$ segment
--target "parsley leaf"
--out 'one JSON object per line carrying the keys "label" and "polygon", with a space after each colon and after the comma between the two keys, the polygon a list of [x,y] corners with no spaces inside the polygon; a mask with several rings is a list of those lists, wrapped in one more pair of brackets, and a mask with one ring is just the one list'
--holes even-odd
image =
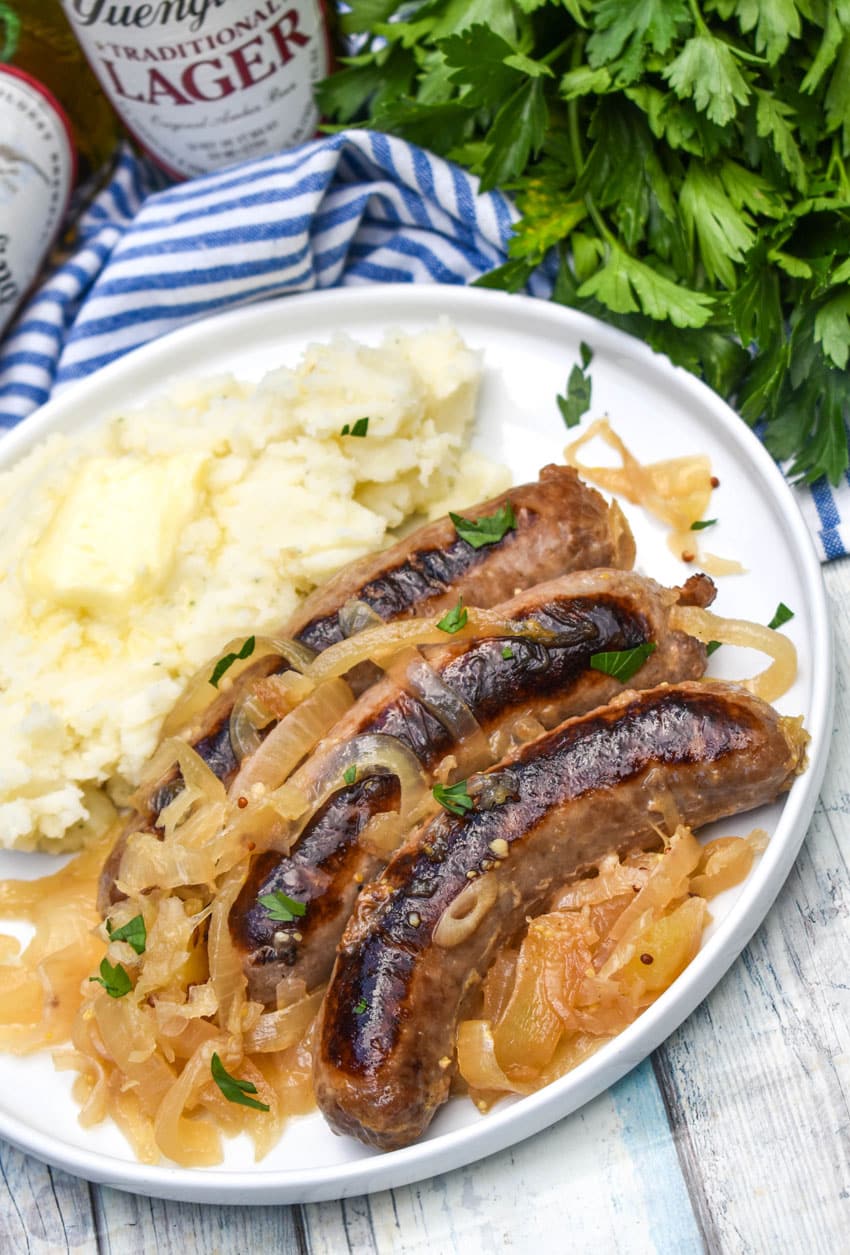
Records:
{"label": "parsley leaf", "polygon": [[747,33],[755,28],[755,46],[758,52],[765,54],[768,64],[775,64],[787,48],[790,40],[799,38],[802,30],[800,15],[793,0],[774,0],[769,4],[762,4],[755,0],[744,0],[739,5],[739,21],[742,32]]}
{"label": "parsley leaf", "polygon": [[217,688],[220,680],[227,670],[238,660],[244,660],[251,656],[255,647],[255,636],[248,637],[239,651],[229,653],[220,658],[215,667],[209,681],[212,686]]}
{"label": "parsley leaf", "polygon": [[631,679],[643,665],[647,659],[656,650],[656,644],[652,642],[646,642],[633,648],[619,651],[610,651],[602,652],[592,655],[590,659],[590,668],[603,672],[624,683]]}
{"label": "parsley leaf", "polygon": [[846,367],[850,348],[850,292],[844,291],[833,297],[820,307],[816,313],[814,327],[816,340],[822,345],[825,354],[841,371]]}
{"label": "parsley leaf", "polygon": [[557,395],[556,400],[562,417],[568,429],[578,425],[582,416],[590,409],[592,390],[592,380],[587,372],[593,357],[593,351],[584,341],[580,345],[581,364],[574,364],[569,377],[566,396]]}
{"label": "parsley leaf", "polygon": [[680,202],[683,220],[689,235],[696,236],[702,260],[708,274],[732,289],[736,283],[735,264],[742,262],[755,241],[750,219],[746,212],[736,209],[717,176],[692,163],[682,185]]}
{"label": "parsley leaf", "polygon": [[124,996],[132,990],[132,982],[125,968],[119,963],[113,966],[104,956],[99,969],[100,975],[89,977],[89,981],[101,984],[111,998],[118,998]]}
{"label": "parsley leaf", "polygon": [[356,420],[352,426],[346,423],[342,428],[340,434],[342,436],[365,437],[368,431],[369,419],[367,416]]}
{"label": "parsley leaf", "polygon": [[639,48],[644,45],[657,53],[666,53],[673,41],[678,23],[686,14],[687,10],[683,0],[599,0],[594,34],[590,38],[588,49],[592,65],[600,65],[621,55],[631,42]]}
{"label": "parsley leaf", "polygon": [[265,909],[271,921],[287,923],[292,922],[297,917],[304,917],[307,909],[306,904],[289,896],[281,891],[276,891],[258,897],[258,902]]}
{"label": "parsley leaf", "polygon": [[363,1014],[368,1008],[368,1004],[366,999],[361,997],[353,1008],[354,1014],[359,1015]]}
{"label": "parsley leaf", "polygon": [[451,82],[463,82],[465,86],[464,103],[472,108],[498,108],[508,94],[518,86],[521,80],[515,69],[506,62],[514,50],[507,41],[489,26],[479,23],[457,34],[452,34],[442,42],[441,48]]}
{"label": "parsley leaf", "polygon": [[113,928],[110,920],[106,919],[106,930],[111,940],[123,940],[131,946],[137,955],[144,954],[146,946],[146,928],[143,916],[139,914],[117,929]]}
{"label": "parsley leaf", "polygon": [[212,1053],[210,1069],[212,1077],[224,1097],[230,1102],[268,1113],[270,1106],[248,1096],[257,1093],[257,1088],[252,1082],[241,1080],[228,1073],[221,1061],[218,1053]]}
{"label": "parsley leaf", "polygon": [[578,288],[578,297],[594,297],[613,312],[623,314],[641,311],[653,319],[670,321],[677,327],[703,327],[711,316],[712,299],[705,294],[679,285],[651,268],[648,264],[628,255],[623,249],[613,245],[606,263]]}
{"label": "parsley leaf", "polygon": [[357,771],[356,765],[353,764],[344,770],[343,777],[344,783],[347,785],[351,785],[355,783],[356,779]]}
{"label": "parsley leaf", "polygon": [[773,616],[768,625],[768,627],[775,630],[794,618],[794,612],[789,609],[784,603],[780,602]]}
{"label": "parsley leaf", "polygon": [[522,171],[532,154],[537,155],[543,143],[548,119],[548,112],[541,78],[534,78],[521,86],[506,100],[496,115],[490,135],[491,148],[481,170],[481,190],[486,191],[509,181]]}
{"label": "parsley leaf", "polygon": [[458,599],[457,605],[450,610],[440,619],[436,625],[438,629],[449,634],[454,634],[463,629],[468,621],[468,612],[463,606],[463,599],[461,595]]}
{"label": "parsley leaf", "polygon": [[707,30],[688,39],[677,57],[661,72],[679,99],[693,98],[696,108],[719,126],[724,126],[735,117],[739,105],[746,104],[751,89],[746,75],[738,68],[732,48],[724,41],[713,36]]}
{"label": "parsley leaf", "polygon": [[516,528],[516,518],[512,503],[508,501],[491,515],[482,516],[475,520],[468,520],[457,514],[450,512],[449,517],[455,527],[458,537],[477,549],[501,541],[507,532]]}
{"label": "parsley leaf", "polygon": [[465,812],[471,811],[475,805],[467,790],[467,781],[463,780],[451,786],[447,786],[439,783],[434,785],[432,791],[434,798],[444,809],[457,816],[463,816]]}
{"label": "parsley leaf", "polygon": [[714,640],[710,640],[706,646],[706,654],[709,658],[715,651],[721,647],[721,642]]}
{"label": "parsley leaf", "polygon": [[716,524],[718,520],[715,517],[714,519],[700,520],[694,521],[690,526],[690,530],[697,531],[707,528]]}
{"label": "parsley leaf", "polygon": [[510,645],[505,645],[501,651],[501,655],[502,659],[506,660],[510,660],[514,658],[514,654],[512,649]]}

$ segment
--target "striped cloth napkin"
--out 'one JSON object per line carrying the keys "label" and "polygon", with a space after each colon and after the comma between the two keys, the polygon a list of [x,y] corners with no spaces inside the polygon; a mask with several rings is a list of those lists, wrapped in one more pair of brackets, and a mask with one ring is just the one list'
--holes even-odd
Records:
{"label": "striped cloth napkin", "polygon": [[[0,350],[0,429],[14,426],[63,386],[82,378],[126,352],[192,320],[255,301],[296,292],[345,285],[409,282],[466,284],[505,261],[516,210],[501,192],[479,193],[477,180],[456,166],[399,139],[358,129],[311,142],[294,150],[172,186],[149,163],[123,148],[110,182],[79,221],[74,250],[24,308]],[[823,561],[850,553],[850,478],[836,490],[823,481],[796,494]],[[526,291],[545,299],[551,294],[552,270],[544,265],[532,278]]]}

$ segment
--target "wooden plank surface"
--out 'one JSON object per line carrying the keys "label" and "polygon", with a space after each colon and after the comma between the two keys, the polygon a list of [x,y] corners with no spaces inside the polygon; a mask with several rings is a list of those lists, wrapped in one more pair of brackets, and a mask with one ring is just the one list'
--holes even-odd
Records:
{"label": "wooden plank surface", "polygon": [[285,1252],[313,1255],[458,1252],[528,1251],[540,1255],[571,1249],[685,1255],[695,1252],[839,1253],[850,1249],[850,1024],[848,851],[850,847],[850,561],[826,568],[826,583],[834,602],[838,657],[838,681],[834,739],[821,800],[802,853],[768,918],[732,971],[662,1049],[613,1089],[553,1128],[502,1154],[427,1182],[365,1198],[299,1207],[238,1208],[167,1203],[88,1185],[0,1144],[0,1252],[134,1254]]}

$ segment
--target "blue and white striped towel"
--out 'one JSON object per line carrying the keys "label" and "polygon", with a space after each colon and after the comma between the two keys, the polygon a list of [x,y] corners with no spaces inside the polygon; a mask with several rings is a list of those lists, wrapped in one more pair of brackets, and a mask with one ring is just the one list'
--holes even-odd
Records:
{"label": "blue and white striped towel", "polygon": [[[64,384],[86,376],[123,353],[192,320],[254,301],[295,292],[344,285],[396,282],[467,283],[505,261],[516,210],[501,192],[479,194],[476,180],[457,167],[399,139],[369,131],[348,131],[304,145],[297,149],[171,187],[146,161],[123,149],[111,181],[80,221],[76,250],[27,304],[0,351],[0,428],[14,426]],[[797,494],[822,558],[829,560],[850,550],[850,497],[850,477],[837,491],[824,482]],[[551,275],[541,267],[526,290],[545,299],[551,292]]]}

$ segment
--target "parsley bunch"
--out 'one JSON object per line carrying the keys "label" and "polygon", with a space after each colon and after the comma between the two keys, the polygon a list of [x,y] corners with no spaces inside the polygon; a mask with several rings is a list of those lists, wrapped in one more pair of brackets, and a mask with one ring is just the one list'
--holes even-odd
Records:
{"label": "parsley bunch", "polygon": [[512,193],[522,215],[510,244],[510,261],[479,282],[518,291],[552,249],[559,255],[554,299],[628,330],[703,378],[752,424],[764,419],[767,447],[790,464],[791,477],[812,481],[824,473],[836,483],[848,463],[846,420],[850,401],[850,207],[850,0],[431,0],[400,5],[394,0],[351,0],[343,30],[365,35],[360,52],[320,87],[320,107],[338,124],[362,123],[403,136],[464,165],[481,178],[483,189],[499,186]]}

